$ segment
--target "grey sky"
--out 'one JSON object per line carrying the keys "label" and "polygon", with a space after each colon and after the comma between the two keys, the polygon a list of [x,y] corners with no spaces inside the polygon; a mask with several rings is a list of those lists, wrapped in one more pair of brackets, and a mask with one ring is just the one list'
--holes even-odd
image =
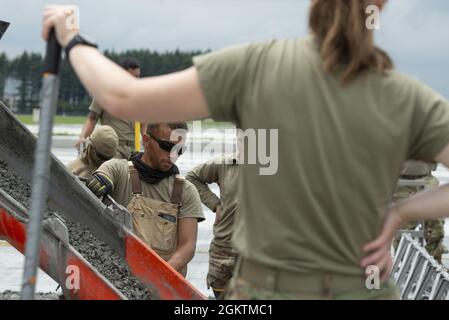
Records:
{"label": "grey sky", "polygon": [[[81,10],[81,29],[95,38],[99,42],[101,49],[112,48],[119,50],[131,48],[148,48],[153,50],[192,49],[215,49],[235,43],[254,41],[275,37],[281,38],[307,35],[307,19],[309,0],[138,0],[122,1],[112,0],[73,0],[69,1],[29,0],[0,0],[0,19],[10,21],[12,25],[0,43],[0,51],[6,52],[11,58],[25,50],[43,52],[44,44],[40,37],[42,8],[49,2],[76,4]],[[425,81],[434,88],[449,98],[449,82],[445,79],[449,73],[449,0],[390,0],[381,17],[381,28],[376,35],[380,46],[387,50],[393,57],[398,68]]]}

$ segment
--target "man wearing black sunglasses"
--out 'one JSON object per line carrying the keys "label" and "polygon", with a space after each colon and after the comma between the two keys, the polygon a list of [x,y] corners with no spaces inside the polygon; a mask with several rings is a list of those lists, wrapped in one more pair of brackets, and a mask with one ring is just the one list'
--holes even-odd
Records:
{"label": "man wearing black sunglasses", "polygon": [[99,197],[109,194],[120,204],[126,207],[131,214],[133,222],[133,231],[175,269],[185,277],[187,270],[187,265],[194,256],[197,236],[197,224],[204,219],[200,198],[195,186],[179,175],[179,170],[174,163],[184,150],[183,143],[187,130],[187,126],[185,123],[161,124],[145,126],[142,132],[145,152],[132,155],[130,162],[123,159],[113,159],[102,164],[88,183],[88,187]]}
{"label": "man wearing black sunglasses", "polygon": [[173,142],[165,140],[162,140],[156,137],[150,133],[145,133],[146,136],[155,140],[158,144],[161,149],[166,151],[169,152],[176,152],[173,154],[180,156],[185,152],[185,147],[184,145],[179,143],[180,142]]}

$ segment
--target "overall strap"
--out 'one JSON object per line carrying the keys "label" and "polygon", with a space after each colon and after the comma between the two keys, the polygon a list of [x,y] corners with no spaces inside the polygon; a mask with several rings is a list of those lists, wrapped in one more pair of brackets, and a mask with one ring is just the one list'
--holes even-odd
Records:
{"label": "overall strap", "polygon": [[142,194],[142,188],[141,181],[139,176],[139,172],[137,170],[134,166],[132,162],[133,161],[128,161],[129,172],[130,176],[131,182],[132,191],[133,195]]}
{"label": "overall strap", "polygon": [[185,179],[184,177],[180,175],[176,175],[174,182],[174,184],[171,197],[171,203],[173,204],[177,204],[179,208],[180,207],[182,203],[183,194],[184,190]]}

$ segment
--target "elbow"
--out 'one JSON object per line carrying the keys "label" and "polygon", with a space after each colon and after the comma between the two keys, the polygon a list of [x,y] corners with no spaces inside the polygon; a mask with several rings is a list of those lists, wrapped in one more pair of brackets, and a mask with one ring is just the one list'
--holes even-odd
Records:
{"label": "elbow", "polygon": [[190,173],[189,171],[185,177],[186,180],[190,182],[196,187],[197,180],[193,172],[191,170]]}
{"label": "elbow", "polygon": [[121,86],[114,90],[110,90],[104,97],[104,108],[113,116],[122,119],[127,119],[132,120],[135,118],[133,112],[133,107],[135,104],[133,100],[132,87],[130,84],[125,86]]}

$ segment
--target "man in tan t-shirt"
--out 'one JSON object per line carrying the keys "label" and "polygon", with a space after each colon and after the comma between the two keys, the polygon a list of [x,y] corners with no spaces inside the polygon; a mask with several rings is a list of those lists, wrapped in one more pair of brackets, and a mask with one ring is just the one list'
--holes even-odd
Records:
{"label": "man in tan t-shirt", "polygon": [[109,193],[120,204],[126,207],[132,215],[134,233],[144,241],[175,269],[184,276],[186,275],[188,262],[193,258],[196,246],[198,222],[204,220],[201,202],[197,191],[192,184],[179,176],[179,171],[174,163],[181,152],[177,150],[183,142],[170,140],[173,130],[187,130],[186,123],[170,124],[148,125],[143,137],[143,143],[146,150],[142,153],[134,154],[129,162],[123,159],[113,159],[102,164],[87,185],[99,197]]}
{"label": "man in tan t-shirt", "polygon": [[[114,157],[120,159],[129,159],[134,148],[134,122],[132,121],[119,119],[114,117],[107,112],[93,99],[91,104],[89,107],[89,112],[88,117],[78,140],[75,146],[79,150],[80,146],[91,134],[99,118],[101,125],[108,125],[114,129],[118,135],[119,143],[116,153]],[[140,67],[138,61],[132,58],[127,58],[122,61],[120,65],[131,74],[136,77],[140,77]]]}
{"label": "man in tan t-shirt", "polygon": [[[232,247],[231,242],[234,223],[234,218],[237,211],[237,185],[239,169],[237,155],[221,155],[195,167],[187,174],[186,179],[194,184],[198,191],[202,202],[205,205],[216,214],[213,230],[214,237],[212,240],[209,251],[209,268],[207,276],[207,286],[212,289],[216,298],[223,298],[230,279],[232,276],[237,257],[237,253]],[[208,184],[217,183],[220,189],[220,197],[211,191]]]}

